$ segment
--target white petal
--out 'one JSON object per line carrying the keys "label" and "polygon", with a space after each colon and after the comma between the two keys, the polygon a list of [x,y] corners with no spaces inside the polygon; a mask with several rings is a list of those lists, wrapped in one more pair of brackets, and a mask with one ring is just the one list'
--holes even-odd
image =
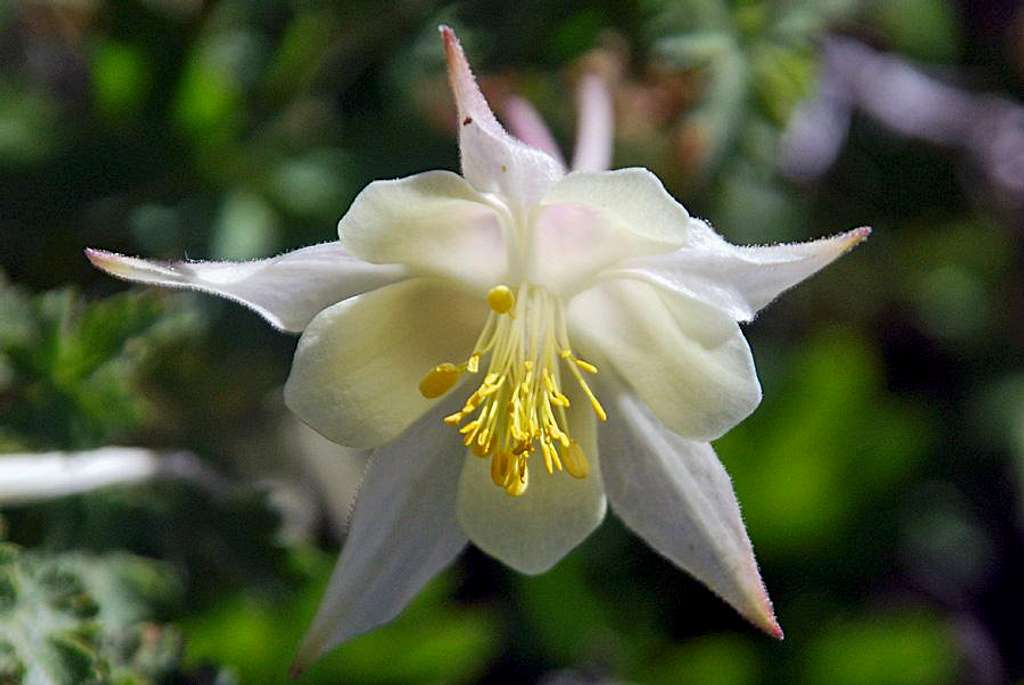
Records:
{"label": "white petal", "polygon": [[577,479],[564,472],[546,473],[540,453],[530,456],[528,489],[521,496],[511,497],[494,484],[490,474],[490,461],[467,453],[459,486],[458,515],[462,528],[477,547],[519,572],[533,574],[545,572],[587,537],[603,520],[606,510],[606,502],[601,481],[596,436],[596,421],[585,399],[577,393],[567,392],[573,402],[570,413],[570,434],[579,442],[590,464],[590,473],[584,479]]}
{"label": "white petal", "polygon": [[630,528],[661,554],[705,584],[755,625],[779,639],[782,635],[760,575],[728,475],[708,443],[684,440],[662,426],[635,397],[622,392],[609,412],[609,422],[601,428],[602,466],[607,493],[614,511]]}
{"label": "white petal", "polygon": [[[467,542],[457,522],[455,509],[457,485],[464,447],[441,420],[441,410],[426,415],[395,443],[375,451],[358,495],[349,534],[318,611],[293,664],[293,675],[302,671],[330,649],[395,618],[431,578],[450,564]],[[459,402],[448,402],[453,411]]]}
{"label": "white petal", "polygon": [[589,208],[599,213],[604,220],[639,238],[649,241],[663,251],[683,246],[688,237],[691,221],[687,210],[672,197],[653,173],[643,168],[626,168],[612,171],[571,173],[554,186],[543,199],[543,205],[575,204]]}
{"label": "white petal", "polygon": [[178,288],[192,289],[226,298],[249,307],[279,330],[300,332],[318,312],[333,304],[353,296],[406,278],[405,268],[391,264],[368,264],[345,251],[339,243],[333,242],[304,248],[272,258],[247,262],[155,262],[94,249],[86,249],[86,256],[98,268],[113,276],[126,280]]}
{"label": "white petal", "polygon": [[606,361],[669,428],[690,439],[710,441],[719,437],[752,412],[761,400],[761,391],[750,350],[737,324],[721,311],[685,297],[666,295],[647,283],[622,279],[610,281],[583,293],[571,302],[568,311],[571,341],[586,355]]}
{"label": "white petal", "polygon": [[466,179],[481,191],[501,194],[512,206],[522,209],[536,204],[552,184],[564,175],[561,164],[546,153],[522,143],[511,136],[501,127],[479,89],[458,39],[449,27],[442,25],[441,30],[448,64],[450,85],[456,100],[462,169]]}
{"label": "white petal", "polygon": [[565,296],[569,296],[591,282],[596,274],[627,259],[675,251],[685,243],[691,220],[686,210],[669,195],[655,175],[644,169],[634,168],[605,172],[574,172],[564,178],[546,195],[533,223],[532,246],[528,268],[529,279]]}
{"label": "white petal", "polygon": [[504,119],[507,123],[510,131],[516,138],[530,146],[546,153],[556,160],[564,169],[564,163],[561,150],[539,112],[529,102],[522,98],[511,96],[506,99],[503,109]]}
{"label": "white petal", "polygon": [[603,78],[595,73],[590,73],[583,76],[578,87],[578,119],[576,143],[572,165],[574,171],[605,171],[611,166],[614,129],[614,116],[611,95]]}
{"label": "white petal", "polygon": [[670,291],[687,295],[718,307],[738,321],[747,321],[784,291],[811,276],[868,237],[871,229],[863,227],[835,236],[811,242],[765,246],[737,246],[730,244],[703,222],[694,219],[687,245],[675,252],[636,259],[606,273],[610,277],[626,275],[646,280]]}
{"label": "white petal", "polygon": [[467,359],[488,315],[484,301],[473,299],[434,279],[418,278],[395,284],[328,308],[312,321],[300,339],[285,390],[285,402],[300,418],[331,441],[351,447],[376,447],[398,436],[434,403],[421,395],[417,386],[424,374],[441,362],[460,362]]}
{"label": "white petal", "polygon": [[494,207],[463,178],[451,172],[431,171],[400,179],[373,182],[360,193],[338,224],[340,243],[354,254],[367,261],[379,263],[401,263],[416,273],[441,276],[454,279],[474,290],[486,289],[501,281],[508,268],[507,255],[501,220]]}

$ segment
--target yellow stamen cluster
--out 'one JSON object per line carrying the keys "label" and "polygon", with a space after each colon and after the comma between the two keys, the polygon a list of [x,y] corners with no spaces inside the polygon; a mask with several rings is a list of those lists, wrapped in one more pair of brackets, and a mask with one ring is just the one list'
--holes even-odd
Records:
{"label": "yellow stamen cluster", "polygon": [[491,473],[494,483],[513,496],[523,495],[529,483],[528,458],[539,450],[548,474],[563,470],[576,478],[585,478],[590,470],[583,448],[569,434],[566,410],[571,402],[562,391],[560,359],[568,368],[600,420],[606,420],[606,413],[582,375],[598,373],[595,366],[575,356],[569,345],[564,316],[559,301],[543,289],[523,284],[516,295],[505,285],[493,287],[486,298],[492,312],[468,360],[462,364],[442,363],[427,373],[420,383],[420,392],[427,398],[439,397],[452,388],[464,372],[477,373],[482,356],[490,355],[489,367],[477,389],[469,396],[461,410],[444,418],[445,423],[458,428],[465,445],[478,457],[491,459]]}

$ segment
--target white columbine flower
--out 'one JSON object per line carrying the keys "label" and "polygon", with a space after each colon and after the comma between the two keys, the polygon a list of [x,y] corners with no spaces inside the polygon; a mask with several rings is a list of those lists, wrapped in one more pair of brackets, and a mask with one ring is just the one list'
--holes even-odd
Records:
{"label": "white columbine flower", "polygon": [[452,562],[468,541],[520,572],[535,574],[550,568],[600,524],[609,503],[624,522],[659,552],[707,585],[758,627],[781,638],[727,474],[709,444],[751,413],[762,397],[750,350],[739,326],[785,290],[822,268],[869,235],[866,228],[810,243],[761,247],[732,246],[673,199],[654,175],[641,167],[609,171],[612,129],[610,99],[599,78],[583,78],[576,155],[569,173],[539,116],[521,100],[509,107],[510,136],[500,125],[479,90],[453,31],[441,28],[458,114],[462,175],[440,170],[368,185],[339,223],[339,240],[251,263],[156,263],[94,250],[87,253],[97,267],[124,279],[209,292],[249,306],[281,330],[302,332],[285,392],[288,407],[331,441],[374,451],[339,563],[295,665],[299,670],[339,643],[393,619],[428,580]]}

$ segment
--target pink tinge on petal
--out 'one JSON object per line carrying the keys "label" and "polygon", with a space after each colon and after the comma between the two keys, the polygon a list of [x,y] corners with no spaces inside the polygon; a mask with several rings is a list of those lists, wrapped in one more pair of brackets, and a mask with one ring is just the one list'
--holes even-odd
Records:
{"label": "pink tinge on petal", "polygon": [[535,282],[545,283],[552,291],[567,294],[576,290],[609,265],[620,260],[624,247],[618,233],[611,229],[601,216],[588,207],[580,204],[560,204],[542,207],[535,218],[530,239],[535,248],[527,267],[528,278]]}
{"label": "pink tinge on petal", "polygon": [[611,96],[603,78],[595,73],[587,73],[581,79],[578,90],[578,118],[577,137],[572,166],[573,171],[603,171],[610,168],[612,159],[614,128],[614,114]]}
{"label": "pink tinge on petal", "polygon": [[504,117],[512,134],[521,141],[550,155],[564,166],[564,160],[560,149],[551,132],[538,112],[529,102],[521,98],[513,96],[507,99],[503,106]]}

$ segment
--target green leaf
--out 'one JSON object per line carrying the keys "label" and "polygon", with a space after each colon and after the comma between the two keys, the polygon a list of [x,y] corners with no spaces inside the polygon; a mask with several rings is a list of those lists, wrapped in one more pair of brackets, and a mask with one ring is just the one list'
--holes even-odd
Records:
{"label": "green leaf", "polygon": [[[115,682],[150,683],[177,670],[181,639],[173,630],[147,621],[153,612],[152,585],[180,588],[168,567],[123,553],[99,557],[75,553],[55,554],[24,552],[11,545],[4,545],[0,562],[0,592],[0,683],[37,682],[72,685],[109,683],[116,672]],[[141,575],[147,579],[144,592],[133,580]]]}
{"label": "green leaf", "polygon": [[82,302],[72,290],[57,290],[30,297],[19,289],[0,284],[0,355],[5,393],[0,400],[8,403],[4,426],[5,440],[26,443],[40,449],[78,449],[108,443],[142,423],[148,407],[136,384],[153,353],[193,332],[196,320],[186,308],[168,306],[182,300],[169,300],[154,292],[141,295],[129,292],[93,302]]}

